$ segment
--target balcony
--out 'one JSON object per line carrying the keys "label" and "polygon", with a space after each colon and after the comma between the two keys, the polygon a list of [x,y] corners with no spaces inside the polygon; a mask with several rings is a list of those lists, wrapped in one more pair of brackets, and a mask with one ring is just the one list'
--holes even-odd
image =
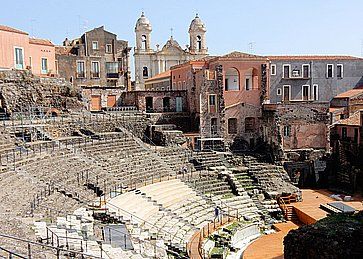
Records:
{"label": "balcony", "polygon": [[290,79],[305,80],[310,79],[310,72],[308,71],[309,72],[305,71],[303,72],[300,70],[295,69],[293,70],[292,70],[290,75],[284,76],[284,79]]}
{"label": "balcony", "polygon": [[111,72],[110,73],[106,73],[106,77],[109,79],[118,79],[119,77],[119,73]]}
{"label": "balcony", "polygon": [[118,79],[119,77],[119,67],[120,67],[118,62],[106,62],[106,77],[109,79]]}
{"label": "balcony", "polygon": [[98,72],[91,72],[91,78],[100,78],[100,73]]}
{"label": "balcony", "polygon": [[76,77],[79,78],[85,78],[85,72],[77,72]]}

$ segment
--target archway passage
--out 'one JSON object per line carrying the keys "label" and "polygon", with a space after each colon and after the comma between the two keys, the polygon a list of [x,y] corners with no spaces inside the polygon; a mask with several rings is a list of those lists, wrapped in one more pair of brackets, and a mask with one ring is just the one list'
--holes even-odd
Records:
{"label": "archway passage", "polygon": [[225,77],[225,89],[226,91],[235,90],[239,90],[239,74],[237,69],[233,68],[229,68],[226,70]]}

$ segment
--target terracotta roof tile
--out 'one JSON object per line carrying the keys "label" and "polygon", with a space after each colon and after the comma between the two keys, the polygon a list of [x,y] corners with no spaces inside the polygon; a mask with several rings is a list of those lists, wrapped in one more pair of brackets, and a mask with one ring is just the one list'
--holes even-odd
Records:
{"label": "terracotta roof tile", "polygon": [[350,90],[349,90],[345,92],[341,93],[334,97],[335,98],[350,98],[363,94],[363,89],[352,89]]}
{"label": "terracotta roof tile", "polygon": [[266,56],[271,60],[363,60],[363,58],[356,57],[352,56],[334,55],[289,55],[282,55],[280,56]]}
{"label": "terracotta roof tile", "polygon": [[54,46],[54,44],[49,40],[45,39],[33,38],[29,38],[29,42],[30,44],[43,45],[50,46]]}
{"label": "terracotta roof tile", "polygon": [[246,53],[237,51],[234,51],[230,53],[225,55],[221,56],[221,58],[264,58],[266,57],[262,56]]}
{"label": "terracotta roof tile", "polygon": [[28,35],[29,34],[25,32],[11,27],[3,25],[0,25],[0,30],[5,31],[16,33]]}
{"label": "terracotta roof tile", "polygon": [[148,82],[161,79],[167,78],[171,76],[171,70],[168,70],[166,71],[156,75],[153,77],[146,80],[144,81],[147,82]]}

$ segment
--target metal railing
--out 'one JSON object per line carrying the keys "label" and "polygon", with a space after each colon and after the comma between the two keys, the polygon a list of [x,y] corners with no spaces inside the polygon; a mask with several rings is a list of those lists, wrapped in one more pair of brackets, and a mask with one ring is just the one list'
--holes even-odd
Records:
{"label": "metal railing", "polygon": [[[102,257],[95,256],[82,252],[63,248],[59,246],[54,246],[24,239],[22,238],[12,236],[0,233],[0,238],[4,239],[3,243],[8,242],[14,242],[17,244],[17,248],[21,249],[21,244],[24,243],[28,252],[27,257],[24,257],[20,256],[20,258],[36,258],[35,255],[39,255],[39,251],[32,251],[37,249],[38,248],[42,250],[47,249],[51,252],[56,254],[56,258],[59,259],[61,258],[61,253],[72,254],[77,255],[82,257],[80,258],[104,258],[101,256]],[[8,249],[8,253],[17,254],[17,253]]]}

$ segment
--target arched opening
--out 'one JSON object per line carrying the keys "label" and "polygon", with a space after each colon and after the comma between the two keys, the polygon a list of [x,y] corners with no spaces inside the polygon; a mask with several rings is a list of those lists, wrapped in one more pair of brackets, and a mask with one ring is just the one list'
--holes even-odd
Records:
{"label": "arched opening", "polygon": [[144,51],[145,50],[148,48],[147,43],[147,39],[146,35],[142,35],[141,38],[141,44],[142,42],[141,47]]}
{"label": "arched opening", "polygon": [[197,49],[200,50],[202,49],[202,39],[200,35],[198,35],[197,38]]}
{"label": "arched opening", "polygon": [[148,78],[148,68],[147,67],[143,67],[143,78]]}
{"label": "arched opening", "polygon": [[233,90],[239,90],[239,74],[237,69],[233,68],[229,68],[226,70],[225,77],[225,89],[226,91]]}

